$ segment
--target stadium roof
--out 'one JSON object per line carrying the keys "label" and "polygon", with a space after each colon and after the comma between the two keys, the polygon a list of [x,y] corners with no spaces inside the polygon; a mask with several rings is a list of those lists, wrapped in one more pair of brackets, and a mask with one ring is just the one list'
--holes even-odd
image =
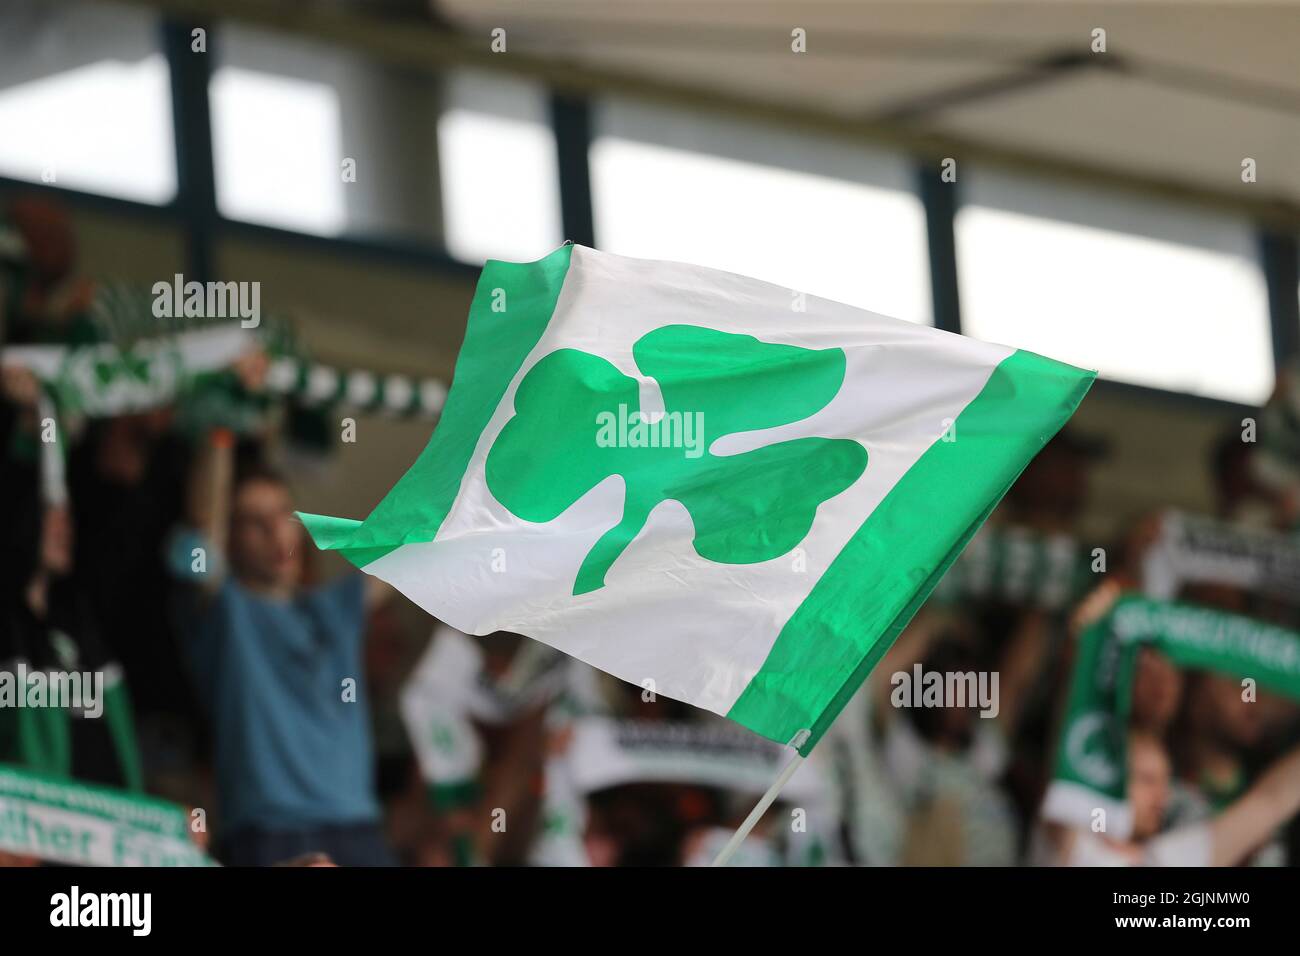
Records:
{"label": "stadium roof", "polygon": [[[360,47],[383,59],[430,68],[474,65],[537,76],[556,87],[622,93],[728,111],[901,147],[932,157],[954,156],[1229,207],[1292,226],[1300,222],[1300,81],[1294,53],[1300,40],[1300,10],[1294,2],[1109,4],[831,0],[431,0],[428,7],[400,0],[319,3],[249,0],[136,0],[175,13],[246,20]],[[491,53],[489,35],[497,27],[507,30],[508,56]],[[806,29],[808,55],[791,54],[791,30]],[[1258,182],[1242,183],[1242,161],[1255,159]],[[1093,53],[1094,29],[1106,30],[1106,53]]]}

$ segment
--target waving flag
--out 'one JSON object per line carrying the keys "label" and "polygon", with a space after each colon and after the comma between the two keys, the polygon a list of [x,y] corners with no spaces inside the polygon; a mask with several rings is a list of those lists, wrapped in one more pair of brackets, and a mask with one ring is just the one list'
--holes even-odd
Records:
{"label": "waving flag", "polygon": [[301,515],[319,547],[337,550],[451,626],[477,635],[502,630],[528,635],[623,679],[723,715],[782,744],[799,736],[803,753],[813,746],[1028,462],[1073,413],[1095,374],[1028,353],[910,324],[739,276],[687,265],[630,259],[567,244],[534,264],[488,263],[482,272],[450,393],[436,431],[417,461],[364,521]]}

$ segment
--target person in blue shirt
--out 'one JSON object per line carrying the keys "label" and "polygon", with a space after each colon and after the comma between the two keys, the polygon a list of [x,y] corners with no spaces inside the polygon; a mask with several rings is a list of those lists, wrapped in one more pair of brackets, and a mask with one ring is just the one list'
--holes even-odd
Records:
{"label": "person in blue shirt", "polygon": [[305,535],[295,516],[289,487],[275,472],[260,466],[234,473],[233,435],[217,430],[196,457],[186,528],[173,542],[171,565],[181,581],[189,581],[179,630],[199,694],[212,722],[220,824],[219,857],[231,865],[270,865],[311,853],[323,853],[340,865],[392,865],[395,861],[383,838],[374,787],[372,750],[363,671],[363,640],[368,609],[394,592],[375,578],[352,572],[323,585],[307,586],[304,580]]}

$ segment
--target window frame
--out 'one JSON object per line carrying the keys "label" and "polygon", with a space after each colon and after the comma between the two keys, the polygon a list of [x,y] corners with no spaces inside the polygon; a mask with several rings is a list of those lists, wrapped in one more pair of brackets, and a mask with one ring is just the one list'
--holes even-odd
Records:
{"label": "window frame", "polygon": [[[189,274],[200,280],[214,278],[215,249],[225,240],[271,239],[306,251],[420,269],[473,282],[481,267],[453,258],[442,241],[318,235],[224,218],[217,209],[209,92],[214,34],[208,30],[209,56],[190,56],[191,31],[199,24],[162,15],[158,18],[170,77],[177,189],[171,202],[155,204],[0,176],[0,197],[20,193],[47,193],[75,207],[170,224],[184,235]],[[548,91],[549,120],[556,144],[561,224],[568,239],[586,245],[595,244],[589,153],[593,130],[591,96],[554,88]],[[942,181],[937,157],[906,156],[925,217],[934,327],[959,334],[962,328],[953,222],[961,202],[960,183]],[[1274,367],[1279,367],[1300,356],[1300,233],[1273,228],[1257,218],[1253,223],[1258,261],[1266,283]],[[1098,381],[1099,392],[1142,401],[1174,402],[1188,407],[1240,413],[1255,408],[1222,399],[1115,381]]]}

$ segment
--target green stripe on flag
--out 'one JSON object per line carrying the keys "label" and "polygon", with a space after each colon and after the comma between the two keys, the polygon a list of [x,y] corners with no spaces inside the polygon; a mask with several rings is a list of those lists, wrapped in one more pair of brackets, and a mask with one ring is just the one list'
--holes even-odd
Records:
{"label": "green stripe on flag", "polygon": [[464,475],[480,437],[530,351],[534,349],[550,321],[569,267],[573,246],[568,243],[535,263],[511,263],[489,260],[482,271],[470,310],[466,334],[441,418],[423,452],[364,522],[299,512],[300,517],[319,549],[339,551],[358,567],[363,567],[404,544],[433,540],[457,496]]}
{"label": "green stripe on flag", "polygon": [[784,743],[806,728],[812,734],[799,750],[808,754],[1035,454],[1056,434],[1088,391],[1096,375],[1028,352],[1018,351],[999,364],[981,391],[956,418],[954,441],[936,440],[868,517],[782,629],[765,662],[726,716],[765,736]]}

